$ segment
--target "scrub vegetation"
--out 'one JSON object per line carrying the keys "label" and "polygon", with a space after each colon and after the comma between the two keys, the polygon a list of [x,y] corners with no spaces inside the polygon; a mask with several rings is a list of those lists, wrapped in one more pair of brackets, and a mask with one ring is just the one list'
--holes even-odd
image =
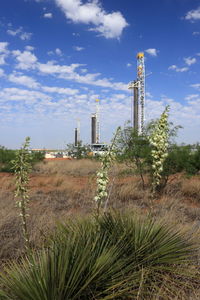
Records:
{"label": "scrub vegetation", "polygon": [[[196,300],[200,298],[199,248],[200,238],[200,175],[200,145],[175,145],[173,139],[178,130],[167,119],[168,108],[155,123],[148,127],[143,136],[139,136],[130,126],[118,130],[111,148],[100,161],[89,158],[66,160],[42,161],[31,165],[31,156],[28,150],[28,139],[13,159],[15,174],[7,172],[0,173],[0,299],[15,300],[126,299],[149,300]],[[22,213],[20,219],[13,196],[16,190],[18,208],[28,208],[29,217]]]}

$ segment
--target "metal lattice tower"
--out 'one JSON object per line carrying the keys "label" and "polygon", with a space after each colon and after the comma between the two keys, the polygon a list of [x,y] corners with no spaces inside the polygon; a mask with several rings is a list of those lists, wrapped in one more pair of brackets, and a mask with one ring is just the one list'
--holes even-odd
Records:
{"label": "metal lattice tower", "polygon": [[81,119],[77,118],[77,143],[80,143],[80,120]]}
{"label": "metal lattice tower", "polygon": [[96,99],[96,142],[97,144],[100,143],[100,107],[99,103],[100,105],[100,100],[98,99]]}
{"label": "metal lattice tower", "polygon": [[144,53],[141,52],[137,54],[137,79],[139,91],[139,133],[143,134],[144,132],[145,110],[145,72]]}

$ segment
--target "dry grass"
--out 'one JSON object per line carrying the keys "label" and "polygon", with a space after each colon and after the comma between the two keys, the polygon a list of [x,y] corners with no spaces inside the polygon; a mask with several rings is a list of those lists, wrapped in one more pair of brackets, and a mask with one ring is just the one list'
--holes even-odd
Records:
{"label": "dry grass", "polygon": [[184,196],[189,197],[194,200],[200,202],[200,178],[198,177],[194,178],[186,179],[182,180],[181,186],[182,192]]}
{"label": "dry grass", "polygon": [[[98,170],[100,166],[100,162],[94,160],[88,159],[84,159],[78,160],[75,159],[71,160],[50,160],[38,163],[34,168],[34,172],[38,174],[43,174],[48,175],[52,174],[65,175],[82,176],[86,176],[95,175]],[[119,175],[122,176],[126,176],[133,173],[132,169],[129,168],[124,164],[115,163],[112,167],[110,171],[111,176]]]}
{"label": "dry grass", "polygon": [[[46,234],[54,229],[57,222],[65,219],[69,216],[80,214],[89,214],[93,212],[95,207],[94,198],[96,186],[95,174],[99,166],[98,162],[90,160],[75,160],[67,161],[50,161],[37,165],[35,172],[31,175],[29,188],[30,190],[30,207],[28,223],[31,242],[34,247],[38,247],[45,238]],[[188,229],[193,228],[200,229],[200,177],[187,178],[177,176],[167,187],[164,194],[154,201],[151,213],[156,218],[165,220],[177,226],[177,224]],[[0,244],[0,260],[3,261],[9,258],[18,257],[23,253],[23,240],[21,234],[20,219],[18,216],[18,211],[15,206],[14,191],[14,179],[12,174],[1,173],[0,176],[0,233],[1,237]],[[139,177],[135,176],[120,176],[127,173],[127,166],[116,164],[111,171],[111,178],[109,187],[110,193],[108,206],[117,209],[134,211],[138,214],[149,214],[151,205],[150,194],[148,187],[143,191]]]}
{"label": "dry grass", "polygon": [[39,173],[40,174],[57,174],[61,175],[62,174],[66,175],[85,176],[95,174],[99,167],[100,163],[89,159],[85,159],[79,160],[73,159],[75,160],[70,160],[54,161],[56,160],[51,161],[47,161],[40,163],[38,163],[35,167],[35,172]]}

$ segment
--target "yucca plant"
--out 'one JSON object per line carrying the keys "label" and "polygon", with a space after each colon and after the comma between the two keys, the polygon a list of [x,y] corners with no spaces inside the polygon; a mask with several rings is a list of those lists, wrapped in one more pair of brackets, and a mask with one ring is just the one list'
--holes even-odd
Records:
{"label": "yucca plant", "polygon": [[152,146],[151,154],[152,158],[152,196],[154,197],[160,185],[161,179],[162,178],[163,166],[165,160],[168,155],[168,146],[169,132],[169,128],[168,115],[170,107],[168,106],[167,106],[155,124],[154,129],[150,136],[149,137],[149,141]]}
{"label": "yucca plant", "polygon": [[115,134],[111,144],[108,150],[100,158],[101,164],[100,168],[97,173],[97,187],[96,194],[94,198],[94,199],[96,203],[96,210],[97,216],[98,216],[103,205],[104,205],[104,210],[106,210],[109,195],[108,194],[107,187],[108,189],[109,178],[108,173],[110,168],[116,157],[115,149],[116,145],[116,140],[120,131],[120,127],[118,127]]}
{"label": "yucca plant", "polygon": [[22,260],[20,264],[16,263],[6,268],[0,279],[0,283],[3,287],[1,293],[2,299],[17,300],[72,300],[85,299],[89,300],[96,299],[151,299],[162,291],[167,297],[161,299],[174,299],[178,287],[181,292],[186,291],[185,283],[189,289],[193,282],[197,281],[194,264],[196,249],[193,242],[187,237],[166,224],[158,223],[151,219],[140,219],[128,214],[115,213],[111,212],[97,218],[90,218],[77,221],[69,221],[65,224],[59,226],[54,236],[50,238],[49,247],[33,254]]}
{"label": "yucca plant", "polygon": [[30,137],[26,137],[25,141],[21,148],[17,151],[15,160],[12,161],[13,168],[15,175],[15,184],[16,186],[15,191],[16,203],[20,211],[19,217],[20,216],[21,217],[22,225],[23,236],[25,241],[25,247],[28,249],[30,246],[29,235],[27,227],[27,216],[28,216],[27,212],[28,210],[27,205],[29,201],[28,187],[29,179],[29,174],[31,170],[31,159],[29,151],[30,139]]}

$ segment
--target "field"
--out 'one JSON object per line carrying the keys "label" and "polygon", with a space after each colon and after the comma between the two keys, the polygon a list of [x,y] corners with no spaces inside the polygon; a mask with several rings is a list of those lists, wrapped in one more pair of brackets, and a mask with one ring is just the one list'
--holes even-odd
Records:
{"label": "field", "polygon": [[[30,193],[29,213],[28,224],[32,245],[37,246],[46,234],[47,232],[52,230],[58,221],[63,220],[67,217],[79,214],[91,214],[95,208],[95,203],[93,199],[95,195],[96,183],[96,172],[100,163],[90,160],[67,160],[65,161],[49,161],[37,164],[31,174],[29,187]],[[175,224],[193,227],[200,227],[200,176],[196,176],[188,178],[182,174],[178,174],[172,176],[163,194],[153,202],[153,215],[157,218],[162,218],[164,217]],[[0,247],[0,255],[1,261],[20,255],[23,248],[23,241],[21,235],[19,212],[15,205],[14,192],[14,178],[12,174],[8,173],[0,173],[0,232],[1,236]],[[115,209],[130,210],[136,211],[140,214],[148,214],[151,204],[149,193],[148,181],[146,178],[147,186],[145,190],[143,190],[138,176],[129,174],[129,169],[124,165],[115,164],[110,173],[110,180],[109,189],[110,193],[108,206]]]}
{"label": "field", "polygon": [[[58,222],[81,215],[92,215],[95,209],[95,204],[94,200],[96,185],[96,172],[99,167],[99,163],[91,160],[84,159],[82,160],[58,160],[42,162],[36,165],[30,177],[29,190],[30,198],[29,207],[28,230],[30,234],[31,246],[37,249],[45,241],[49,233],[53,231]],[[189,231],[200,243],[200,176],[187,177],[183,174],[178,174],[171,176],[169,182],[164,191],[157,199],[151,202],[150,193],[150,188],[148,184],[148,178],[145,178],[146,187],[143,191],[139,176],[132,174],[131,170],[125,165],[121,164],[115,164],[110,171],[110,177],[108,207],[117,210],[126,210],[141,215],[146,215],[150,213],[157,219],[161,219],[177,228],[179,228],[184,231]],[[24,248],[24,243],[21,231],[19,212],[15,205],[14,192],[14,176],[10,173],[0,173],[0,253],[1,269],[8,260],[16,260],[23,254]],[[189,299],[199,299],[200,295],[196,289]]]}

